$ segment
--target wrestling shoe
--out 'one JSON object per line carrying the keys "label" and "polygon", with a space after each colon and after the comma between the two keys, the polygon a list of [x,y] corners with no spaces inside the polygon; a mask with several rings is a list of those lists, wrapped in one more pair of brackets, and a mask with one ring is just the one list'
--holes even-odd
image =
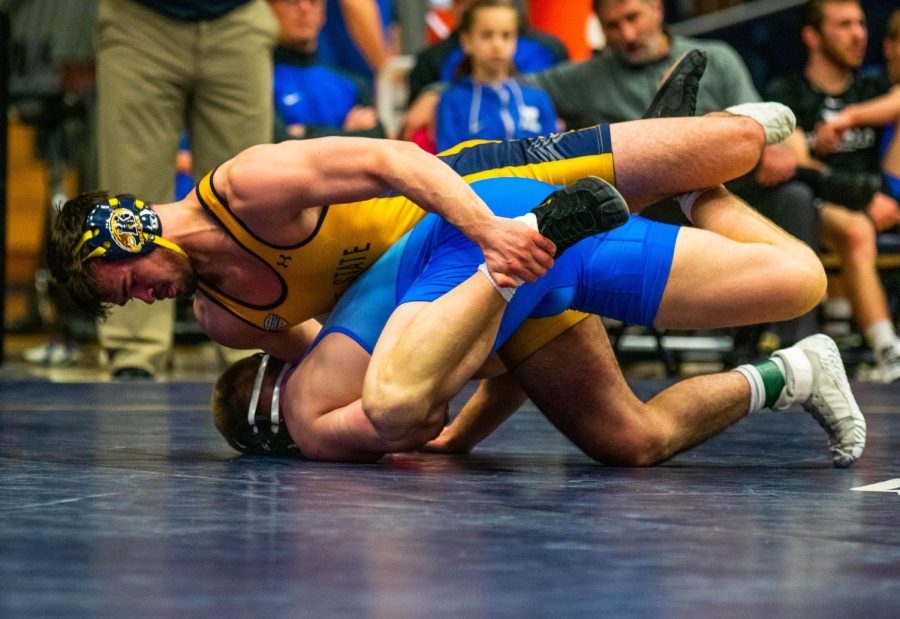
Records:
{"label": "wrestling shoe", "polygon": [[589,176],[580,179],[574,183],[551,193],[541,204],[530,211],[536,217],[538,232],[554,242],[557,249],[555,258],[573,244],[589,236],[609,231],[620,226],[626,222],[629,216],[628,207],[623,197],[612,185],[597,177]]}
{"label": "wrestling shoe", "polygon": [[792,134],[796,126],[796,117],[790,108],[780,103],[774,102],[759,102],[757,103],[745,103],[729,107],[724,110],[735,115],[747,116],[757,121],[765,129],[766,145],[779,144]]}
{"label": "wrestling shoe", "polygon": [[866,439],[866,423],[851,391],[839,350],[833,340],[824,334],[817,334],[803,339],[793,346],[775,352],[772,356],[780,359],[786,367],[785,387],[772,409],[782,410],[799,401],[805,410],[811,414],[828,435],[828,443],[834,465],[843,468],[849,467],[862,455]]}
{"label": "wrestling shoe", "polygon": [[873,377],[884,383],[892,383],[900,379],[900,341],[895,340],[892,345],[885,347],[876,353],[876,365],[873,372]]}
{"label": "wrestling shoe", "polygon": [[665,74],[653,100],[642,118],[682,117],[695,115],[697,95],[699,87],[699,83],[707,64],[708,56],[706,52],[695,49],[682,55]]}

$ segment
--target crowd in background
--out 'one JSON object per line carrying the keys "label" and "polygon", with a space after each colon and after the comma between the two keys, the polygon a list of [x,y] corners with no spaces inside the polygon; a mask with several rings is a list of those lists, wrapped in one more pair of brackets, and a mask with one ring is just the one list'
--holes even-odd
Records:
{"label": "crowd in background", "polygon": [[[96,21],[97,185],[112,191],[132,191],[151,201],[167,202],[221,162],[254,143],[337,135],[408,139],[435,153],[470,139],[496,140],[536,136],[597,124],[641,118],[667,68],[684,52],[699,47],[710,55],[698,99],[698,114],[714,112],[739,103],[769,99],[787,103],[797,115],[798,132],[782,144],[767,147],[756,171],[728,187],[758,210],[815,249],[839,255],[841,267],[831,280],[825,316],[852,319],[874,357],[874,379],[890,382],[900,379],[900,344],[894,326],[893,290],[885,289],[877,265],[880,238],[895,231],[900,220],[900,140],[893,139],[900,114],[900,9],[890,16],[883,41],[869,41],[861,4],[851,0],[812,0],[798,38],[808,56],[802,71],[772,77],[761,95],[751,76],[758,74],[733,47],[721,41],[676,35],[666,24],[666,11],[676,12],[678,3],[655,0],[593,0],[605,47],[584,60],[570,62],[566,45],[552,34],[532,28],[522,3],[508,0],[454,0],[435,4],[427,17],[430,44],[416,55],[398,88],[407,104],[398,124],[388,118],[397,112],[376,107],[378,77],[396,70],[402,49],[397,17],[399,0],[246,0],[179,2],[164,0],[98,0]],[[152,378],[166,371],[171,355],[175,308],[173,303],[127,304],[97,329],[109,369],[117,379]],[[764,336],[776,339],[771,348],[788,345],[820,329],[818,311],[789,323],[768,327]],[[883,45],[883,64],[864,67],[866,51]],[[668,218],[679,210],[659,207],[658,217]]]}

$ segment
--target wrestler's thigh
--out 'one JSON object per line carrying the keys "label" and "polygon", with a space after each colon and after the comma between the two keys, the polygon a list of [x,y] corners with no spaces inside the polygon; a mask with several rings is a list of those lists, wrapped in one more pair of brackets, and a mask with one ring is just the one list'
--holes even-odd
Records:
{"label": "wrestler's thigh", "polygon": [[661,329],[721,328],[791,319],[797,315],[797,304],[806,302],[798,297],[798,292],[804,289],[808,271],[786,249],[763,243],[745,243],[734,241],[710,232],[693,228],[683,228],[678,237],[671,269],[653,326]]}
{"label": "wrestler's thigh", "polygon": [[418,313],[428,305],[428,302],[420,301],[418,302],[409,302],[399,305],[392,313],[384,327],[376,343],[372,356],[372,365],[376,365],[381,357],[392,349],[398,340],[402,337],[408,326]]}
{"label": "wrestler's thigh", "polygon": [[717,185],[741,176],[750,171],[759,159],[762,143],[758,125],[754,121],[740,117],[705,117],[654,119],[610,124],[610,135],[615,154],[615,168],[616,186],[634,211],[673,195]]}
{"label": "wrestler's thigh", "polygon": [[643,429],[642,405],[625,381],[602,323],[594,316],[582,321],[535,352],[519,365],[513,373],[525,392],[541,412],[568,438],[586,453],[599,460],[615,460],[618,439],[624,438],[623,434]]}

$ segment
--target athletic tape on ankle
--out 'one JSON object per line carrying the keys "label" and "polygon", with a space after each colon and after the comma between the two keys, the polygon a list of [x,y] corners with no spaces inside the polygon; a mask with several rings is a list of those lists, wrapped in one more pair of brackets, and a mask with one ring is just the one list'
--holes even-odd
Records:
{"label": "athletic tape on ankle", "polygon": [[786,382],[783,372],[773,360],[769,359],[752,365],[758,370],[762,379],[765,390],[765,407],[772,407],[776,402],[784,389]]}
{"label": "athletic tape on ankle", "polygon": [[[516,290],[516,287],[503,287],[499,286],[488,270],[485,262],[478,266],[478,271],[484,275],[495,289],[504,299],[508,303],[510,302]],[[517,277],[513,277],[517,285],[521,284],[523,280]]]}
{"label": "athletic tape on ankle", "polygon": [[695,201],[702,195],[707,192],[711,188],[705,188],[688,193],[675,196],[676,200],[679,204],[683,213],[688,220],[693,224],[692,211]]}
{"label": "athletic tape on ankle", "polygon": [[753,365],[746,364],[734,368],[734,370],[744,376],[749,384],[750,390],[750,400],[748,414],[761,410],[765,404],[765,389],[762,377],[757,369]]}

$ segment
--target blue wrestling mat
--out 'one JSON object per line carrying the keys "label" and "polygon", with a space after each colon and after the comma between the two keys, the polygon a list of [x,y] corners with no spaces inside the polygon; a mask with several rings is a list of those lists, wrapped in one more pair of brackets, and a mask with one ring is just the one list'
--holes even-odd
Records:
{"label": "blue wrestling mat", "polygon": [[[376,465],[338,465],[238,457],[217,434],[207,414],[210,384],[64,384],[0,381],[0,617],[590,617],[896,617],[900,609],[900,391],[895,386],[855,385],[869,424],[868,451],[851,470],[834,470],[826,453],[824,435],[812,418],[800,411],[755,414],[708,443],[655,469],[614,469],[595,464],[570,445],[529,405],[469,456],[400,455]],[[663,387],[661,382],[642,382],[635,387],[644,398]]]}

